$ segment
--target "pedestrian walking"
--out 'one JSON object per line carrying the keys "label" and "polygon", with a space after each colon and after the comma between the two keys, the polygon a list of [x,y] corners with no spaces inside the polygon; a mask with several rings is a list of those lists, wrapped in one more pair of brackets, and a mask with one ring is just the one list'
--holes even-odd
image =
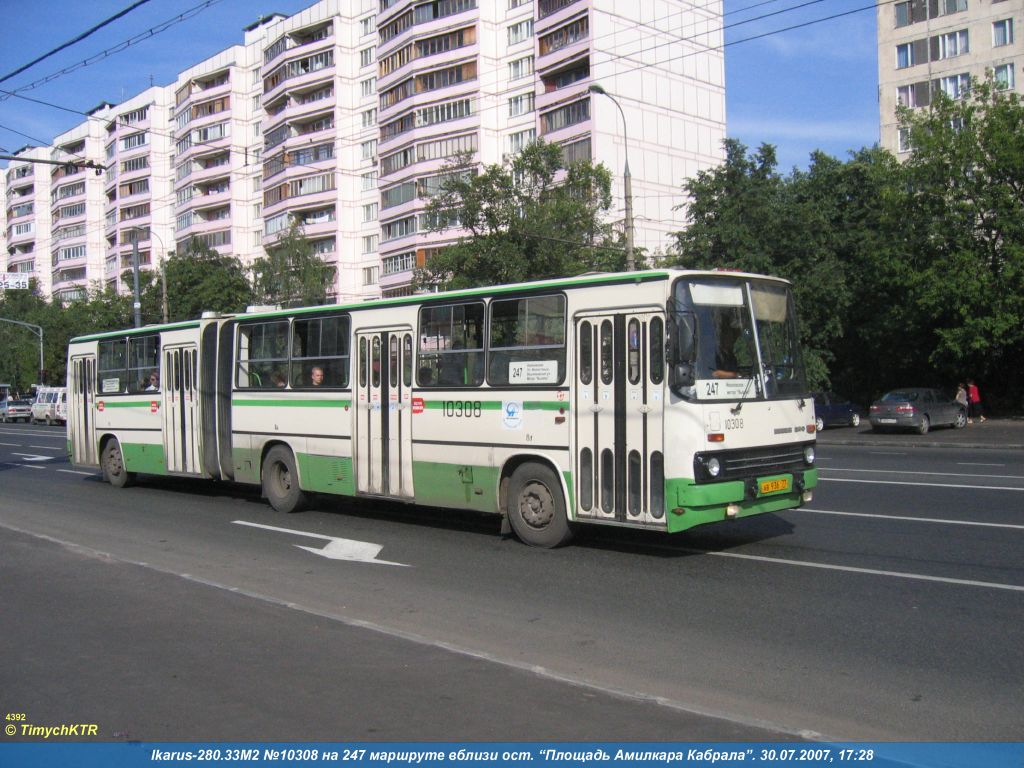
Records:
{"label": "pedestrian walking", "polygon": [[970,410],[968,415],[972,418],[978,418],[981,423],[986,422],[982,407],[982,401],[979,389],[973,379],[968,379],[967,386],[967,393]]}
{"label": "pedestrian walking", "polygon": [[966,415],[968,415],[968,424],[974,423],[970,416],[970,411],[967,391],[964,383],[959,383],[955,398],[956,402],[961,405]]}

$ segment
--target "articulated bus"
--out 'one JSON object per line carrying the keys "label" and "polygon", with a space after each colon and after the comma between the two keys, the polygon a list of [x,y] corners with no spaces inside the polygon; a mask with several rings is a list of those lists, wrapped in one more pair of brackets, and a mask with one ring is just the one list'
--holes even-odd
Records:
{"label": "articulated bus", "polygon": [[121,488],[139,473],[196,477],[258,485],[275,510],[288,513],[304,507],[311,493],[366,497],[497,513],[522,541],[535,546],[558,546],[582,523],[606,524],[675,532],[703,524],[796,507],[810,500],[817,481],[813,401],[807,393],[790,286],[782,279],[735,272],[655,270],[572,278],[331,306],[249,312],[75,338],[68,348],[68,436],[73,463],[101,468],[106,481]]}

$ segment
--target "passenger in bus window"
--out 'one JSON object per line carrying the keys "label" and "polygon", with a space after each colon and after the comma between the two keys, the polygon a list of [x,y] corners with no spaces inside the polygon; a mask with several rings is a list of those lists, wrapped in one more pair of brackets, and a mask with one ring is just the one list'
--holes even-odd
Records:
{"label": "passenger in bus window", "polygon": [[285,388],[287,383],[286,379],[283,373],[279,371],[274,371],[271,375],[271,380],[274,387],[281,388]]}
{"label": "passenger in bus window", "polygon": [[149,376],[148,384],[145,391],[159,391],[159,375],[158,371],[154,369]]}
{"label": "passenger in bus window", "polygon": [[324,379],[324,369],[320,366],[314,366],[311,370],[310,378],[312,387],[319,387],[323,385]]}

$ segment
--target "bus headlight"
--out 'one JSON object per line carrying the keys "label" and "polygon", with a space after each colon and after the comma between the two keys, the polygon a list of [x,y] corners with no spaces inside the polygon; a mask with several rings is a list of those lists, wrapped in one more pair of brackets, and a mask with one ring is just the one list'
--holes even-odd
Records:
{"label": "bus headlight", "polygon": [[714,478],[719,476],[721,470],[720,461],[716,458],[713,457],[708,459],[705,466],[709,475]]}
{"label": "bus headlight", "polygon": [[804,449],[804,460],[807,465],[813,465],[815,458],[815,450],[813,446],[806,446]]}

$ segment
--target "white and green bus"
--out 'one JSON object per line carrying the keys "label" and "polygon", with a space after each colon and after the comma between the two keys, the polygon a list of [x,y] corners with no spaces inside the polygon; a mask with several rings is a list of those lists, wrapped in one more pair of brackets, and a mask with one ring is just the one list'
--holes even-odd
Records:
{"label": "white and green bus", "polygon": [[68,349],[68,434],[73,463],[100,468],[109,483],[120,488],[140,474],[186,476],[257,485],[278,512],[297,511],[313,493],[368,497],[496,513],[528,545],[555,546],[567,541],[575,526],[590,523],[678,532],[697,525],[796,507],[810,500],[817,481],[813,400],[807,395],[790,285],[781,279],[737,272],[656,270],[546,281],[332,306],[256,311],[75,338]]}

